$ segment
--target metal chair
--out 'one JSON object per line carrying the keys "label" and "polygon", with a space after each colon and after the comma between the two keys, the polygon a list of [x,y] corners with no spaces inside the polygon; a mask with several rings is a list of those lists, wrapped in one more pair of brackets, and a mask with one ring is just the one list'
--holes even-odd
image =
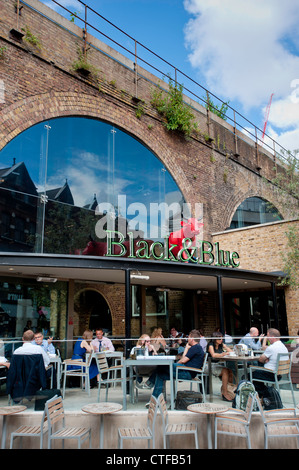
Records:
{"label": "metal chair", "polygon": [[[108,399],[108,395],[109,387],[112,384],[121,383],[123,379],[122,378],[122,373],[120,377],[116,376],[118,371],[122,371],[123,367],[122,364],[109,367],[108,365],[107,358],[105,353],[98,353],[94,355],[99,373],[98,396],[98,402],[100,401],[100,397],[101,385],[102,384],[106,385],[106,392],[105,401],[109,400]],[[103,378],[103,374],[106,374],[105,378]]]}
{"label": "metal chair", "polygon": [[13,447],[13,442],[15,438],[20,437],[20,448],[22,448],[22,445],[23,437],[39,437],[40,439],[40,449],[44,448],[43,447],[43,439],[44,435],[48,430],[48,428],[46,418],[46,411],[44,410],[42,417],[40,426],[36,425],[21,425],[17,430],[12,432],[11,434],[10,445],[10,449],[14,448]]}
{"label": "metal chair", "polygon": [[175,435],[182,434],[194,435],[196,449],[199,449],[198,444],[197,425],[193,423],[188,423],[168,424],[168,415],[167,406],[163,394],[161,393],[158,398],[158,403],[162,418],[163,432],[163,444],[165,450],[169,445],[169,436]]}
{"label": "metal chair", "polygon": [[[206,370],[206,366],[208,357],[208,353],[205,353],[203,364],[201,369],[186,366],[184,365],[180,366],[176,366],[175,383],[175,397],[177,394],[178,386],[178,382],[190,382],[190,390],[192,390],[193,383],[198,385],[198,392],[200,389],[200,384],[201,386],[203,398],[203,402],[207,401],[206,400],[206,391],[207,381],[205,381],[205,378],[208,378],[208,373]],[[192,372],[196,372],[196,376],[194,378],[190,379],[179,378],[178,375],[180,370],[188,371]]]}
{"label": "metal chair", "polygon": [[150,448],[150,444],[152,440],[152,448],[155,449],[155,425],[157,414],[159,408],[157,399],[152,395],[149,404],[148,412],[147,417],[147,426],[138,428],[131,427],[118,429],[118,448],[121,449],[123,448],[123,441],[131,439],[146,440],[148,441],[148,448]]}
{"label": "metal chair", "polygon": [[217,438],[218,434],[222,434],[226,435],[237,436],[244,438],[246,438],[248,448],[251,449],[251,443],[249,430],[253,409],[255,402],[255,397],[257,393],[249,395],[245,411],[235,409],[233,415],[223,414],[215,414],[215,450],[217,447]]}
{"label": "metal chair", "polygon": [[89,448],[91,448],[91,429],[83,427],[75,427],[65,426],[65,416],[62,397],[55,397],[47,401],[45,405],[45,409],[46,417],[48,424],[48,449],[51,449],[52,440],[62,440],[62,446],[64,449],[64,439],[77,439],[78,443],[78,448],[81,448],[81,444],[89,438]]}
{"label": "metal chair", "polygon": [[[67,359],[62,363],[63,371],[62,369],[63,379],[63,391],[62,396],[65,397],[66,377],[81,377],[81,387],[83,390],[83,385],[90,396],[90,385],[89,372],[89,368],[93,355],[89,353],[85,361],[78,359]],[[68,366],[75,367],[75,368],[68,369]]]}
{"label": "metal chair", "polygon": [[268,450],[268,442],[270,438],[277,437],[279,438],[284,437],[297,438],[297,443],[299,448],[299,418],[296,414],[296,408],[286,408],[266,411],[264,410],[258,395],[256,395],[255,399],[263,420],[265,433],[264,442],[264,448]]}
{"label": "metal chair", "polygon": [[[292,367],[291,357],[292,353],[286,352],[288,353],[281,353],[277,355],[277,360],[276,367],[275,371],[268,370],[263,367],[256,366],[252,366],[249,368],[250,378],[250,382],[262,382],[266,384],[275,385],[280,394],[280,386],[286,384],[290,385],[294,406],[296,408],[296,402],[293,387],[291,380],[291,365]],[[253,372],[256,370],[261,370],[269,372],[273,374],[273,380],[267,380],[253,377]],[[281,357],[286,357],[284,356],[288,356],[288,360],[281,360]],[[281,378],[277,377],[281,376]]]}

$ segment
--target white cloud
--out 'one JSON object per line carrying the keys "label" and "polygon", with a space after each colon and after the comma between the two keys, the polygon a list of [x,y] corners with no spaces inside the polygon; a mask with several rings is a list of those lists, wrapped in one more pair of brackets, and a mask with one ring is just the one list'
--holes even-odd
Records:
{"label": "white cloud", "polygon": [[[296,104],[290,98],[299,95],[291,86],[299,77],[299,35],[297,26],[299,21],[299,9],[294,0],[262,0],[212,0],[185,0],[183,4],[192,17],[186,26],[185,31],[186,42],[191,51],[189,58],[192,64],[205,78],[208,88],[214,93],[226,100],[234,100],[239,102],[247,114],[251,110],[265,107],[272,93],[274,93],[269,119],[280,138],[280,127],[285,139],[289,138],[296,139],[299,122],[299,98]],[[294,148],[299,148],[299,141]]]}

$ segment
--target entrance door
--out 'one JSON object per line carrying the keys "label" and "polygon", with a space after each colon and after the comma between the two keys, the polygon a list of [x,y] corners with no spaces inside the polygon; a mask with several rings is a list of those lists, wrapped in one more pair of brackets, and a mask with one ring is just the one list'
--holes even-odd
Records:
{"label": "entrance door", "polygon": [[261,292],[248,292],[224,295],[226,332],[234,336],[242,336],[247,333],[252,326],[257,327],[260,333],[266,334],[268,327],[278,328],[283,336],[288,334],[287,319],[285,307],[284,291],[280,289],[277,293],[277,300],[278,318],[275,318],[273,303],[272,293],[267,291]]}
{"label": "entrance door", "polygon": [[98,328],[103,328],[104,332],[111,334],[112,330],[112,324],[111,313],[108,305],[106,301],[102,295],[98,291],[87,289],[81,292],[76,302],[75,308],[80,314],[80,325],[81,323],[80,331],[84,331],[86,327],[94,331]]}

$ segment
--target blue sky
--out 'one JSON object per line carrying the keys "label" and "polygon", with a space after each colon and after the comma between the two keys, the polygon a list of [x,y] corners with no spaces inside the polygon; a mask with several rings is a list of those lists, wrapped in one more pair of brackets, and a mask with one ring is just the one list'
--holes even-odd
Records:
{"label": "blue sky", "polygon": [[[131,36],[179,69],[233,107],[257,126],[263,129],[267,105],[273,93],[266,133],[287,149],[293,151],[299,148],[299,10],[297,0],[207,0],[85,0],[85,3]],[[83,15],[82,5],[76,0],[59,0],[70,10]],[[103,21],[98,23],[98,28],[109,34],[110,30]],[[43,0],[44,3],[61,13],[58,7],[49,0]],[[204,92],[198,94],[203,97]]]}

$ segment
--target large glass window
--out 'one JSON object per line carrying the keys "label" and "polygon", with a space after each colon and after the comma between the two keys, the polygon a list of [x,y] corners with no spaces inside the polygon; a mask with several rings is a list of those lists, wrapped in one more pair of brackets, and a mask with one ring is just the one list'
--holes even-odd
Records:
{"label": "large glass window", "polygon": [[157,239],[162,240],[162,227],[164,222],[159,207],[163,202],[174,209],[167,214],[168,221],[181,212],[184,200],[182,194],[174,180],[158,158],[147,148],[128,134],[106,123],[92,119],[77,117],[64,117],[40,123],[23,132],[8,144],[0,153],[0,210],[1,216],[0,245],[1,251],[12,251],[81,254],[91,237],[98,241],[105,237],[105,232],[100,227],[122,232],[132,231],[134,238]]}
{"label": "large glass window", "polygon": [[[12,278],[0,278],[0,338],[4,339],[14,337],[21,338],[25,329],[40,330],[46,336],[52,336],[55,338],[66,338],[67,294],[67,282],[58,281],[54,284],[40,283],[35,280]],[[57,342],[53,345],[57,346]]]}
{"label": "large glass window", "polygon": [[251,197],[243,201],[237,209],[232,219],[229,229],[240,228],[260,224],[278,221],[283,219],[283,218],[277,209],[270,203],[264,199],[257,197]]}

